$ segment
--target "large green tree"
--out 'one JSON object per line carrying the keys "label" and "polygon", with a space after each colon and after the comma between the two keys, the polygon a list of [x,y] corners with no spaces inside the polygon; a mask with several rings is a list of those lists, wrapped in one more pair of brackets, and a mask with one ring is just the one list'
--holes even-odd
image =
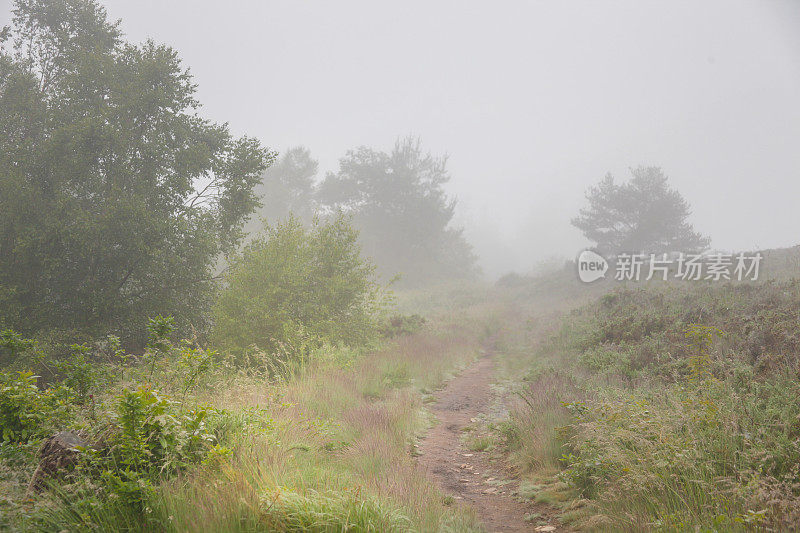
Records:
{"label": "large green tree", "polygon": [[587,194],[588,206],[580,210],[579,216],[572,220],[572,224],[581,230],[587,238],[594,242],[599,252],[612,254],[623,252],[634,253],[693,252],[702,251],[708,248],[710,239],[699,234],[687,220],[691,212],[689,204],[679,192],[669,187],[667,178],[659,167],[639,167],[631,169],[632,179],[626,183],[616,183],[609,173],[597,186],[591,187]]}
{"label": "large green tree", "polygon": [[361,231],[361,240],[365,254],[373,258],[384,276],[390,276],[399,273],[403,282],[411,285],[449,278],[469,276],[475,272],[475,258],[460,229],[451,226],[456,201],[448,198],[443,188],[450,178],[446,168],[446,158],[433,156],[423,151],[418,140],[409,138],[397,141],[390,154],[364,147],[349,151],[340,161],[338,172],[329,174],[320,186],[318,196],[321,206],[330,211],[340,211],[352,214],[355,226]]}
{"label": "large green tree", "polygon": [[16,0],[11,29],[4,32],[0,66],[0,324],[30,332],[45,328],[145,330],[141,325],[147,315],[170,312],[185,323],[201,326],[215,285],[211,269],[218,255],[231,251],[240,239],[242,222],[258,204],[252,189],[274,156],[254,139],[233,137],[226,126],[212,123],[199,117],[194,83],[173,49],[150,41],[138,46],[122,40],[118,26],[94,0]]}

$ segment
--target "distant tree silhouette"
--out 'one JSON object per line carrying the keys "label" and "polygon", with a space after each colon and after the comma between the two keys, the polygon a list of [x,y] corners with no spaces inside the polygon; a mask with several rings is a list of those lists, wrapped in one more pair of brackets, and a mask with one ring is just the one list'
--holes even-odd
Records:
{"label": "distant tree silhouette", "polygon": [[658,253],[675,251],[692,252],[702,251],[708,248],[711,239],[700,234],[686,221],[691,212],[688,202],[675,190],[669,187],[667,178],[659,167],[640,166],[631,170],[632,178],[628,183],[616,184],[610,173],[596,186],[590,188],[586,196],[589,203],[572,222],[587,238],[596,243],[596,249],[603,253],[635,252]]}
{"label": "distant tree silhouette", "polygon": [[270,225],[274,225],[292,216],[306,225],[311,222],[316,211],[314,196],[316,175],[318,171],[318,162],[312,158],[309,150],[301,145],[287,150],[262,174],[260,183],[253,189],[262,204],[247,223],[245,230],[249,233],[256,233],[262,230],[265,222]]}
{"label": "distant tree silhouette", "polygon": [[467,276],[475,272],[475,257],[461,230],[450,226],[456,202],[448,198],[442,187],[450,178],[446,168],[446,158],[433,156],[421,150],[419,140],[408,138],[397,142],[390,154],[363,147],[350,151],[340,160],[338,172],[329,174],[320,186],[318,199],[327,211],[340,211],[352,214],[354,223],[361,233],[360,239],[366,255],[373,258],[384,276],[401,275],[402,284],[413,285],[440,279]]}

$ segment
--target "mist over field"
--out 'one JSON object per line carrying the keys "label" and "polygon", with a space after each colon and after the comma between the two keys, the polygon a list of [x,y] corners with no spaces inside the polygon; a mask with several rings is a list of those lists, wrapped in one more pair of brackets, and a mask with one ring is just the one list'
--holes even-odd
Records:
{"label": "mist over field", "polygon": [[[780,247],[795,244],[800,214],[795,206],[800,165],[800,32],[800,5],[792,1],[621,2],[428,2],[260,2],[128,1],[111,0],[105,3],[110,17],[123,19],[122,31],[135,43],[150,38],[173,45],[194,75],[205,117],[230,123],[233,132],[251,134],[279,152],[296,145],[306,146],[320,163],[320,178],[335,167],[346,150],[362,145],[388,150],[399,136],[416,135],[433,154],[449,154],[450,192],[458,201],[456,221],[464,227],[486,273],[492,277],[510,270],[527,271],[538,261],[555,255],[571,258],[587,243],[568,221],[582,204],[585,190],[609,172],[624,181],[629,166],[659,165],[692,205],[694,226],[712,237],[714,247],[731,250]],[[0,13],[8,13],[8,2],[1,2]]]}
{"label": "mist over field", "polygon": [[684,531],[731,532],[800,531],[800,242],[800,1],[412,1],[0,0],[0,532],[466,532]]}

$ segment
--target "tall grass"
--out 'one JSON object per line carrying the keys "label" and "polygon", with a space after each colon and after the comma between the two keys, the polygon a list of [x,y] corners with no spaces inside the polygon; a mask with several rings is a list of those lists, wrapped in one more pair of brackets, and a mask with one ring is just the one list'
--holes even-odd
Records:
{"label": "tall grass", "polygon": [[800,282],[792,281],[747,285],[650,286],[613,292],[563,319],[561,327],[553,335],[535,335],[541,315],[532,301],[516,322],[502,331],[508,376],[521,376],[506,386],[517,397],[504,424],[499,424],[506,451],[525,479],[534,480],[527,494],[563,506],[567,518],[588,529],[635,530],[794,530],[800,523],[800,402],[798,324],[800,304]]}
{"label": "tall grass", "polygon": [[[446,379],[476,359],[498,324],[495,303],[483,302],[461,310],[437,313],[419,332],[396,337],[369,351],[327,345],[310,351],[308,356],[271,375],[218,363],[185,392],[166,357],[155,371],[146,370],[154,388],[180,393],[182,400],[175,408],[178,417],[183,406],[206,405],[205,436],[209,442],[201,456],[166,475],[146,479],[147,486],[134,487],[138,499],[133,506],[124,496],[94,485],[99,478],[81,474],[80,466],[74,475],[57,483],[54,490],[37,495],[33,503],[23,499],[27,475],[11,476],[6,467],[35,466],[35,449],[17,447],[9,458],[0,452],[0,487],[8,486],[9,505],[0,498],[0,512],[9,509],[13,517],[0,521],[0,529],[8,523],[21,530],[233,532],[276,531],[481,531],[477,518],[469,509],[452,505],[415,465],[414,441],[428,426],[431,418],[424,406],[426,397]],[[113,400],[119,389],[141,380],[142,364],[126,367],[115,389],[102,392]],[[100,409],[110,404],[98,397]],[[97,494],[112,496],[101,501]]]}
{"label": "tall grass", "polygon": [[422,407],[422,391],[434,389],[446,377],[476,357],[482,342],[481,328],[467,320],[458,325],[449,324],[404,337],[379,352],[345,364],[315,363],[289,380],[273,384],[242,378],[206,399],[241,419],[241,413],[255,413],[249,419],[229,422],[238,429],[228,430],[225,445],[234,451],[232,456],[217,465],[204,467],[183,478],[163,485],[154,501],[152,522],[179,531],[395,531],[478,530],[476,519],[469,513],[448,506],[439,491],[417,470],[411,452],[414,439],[429,423]]}

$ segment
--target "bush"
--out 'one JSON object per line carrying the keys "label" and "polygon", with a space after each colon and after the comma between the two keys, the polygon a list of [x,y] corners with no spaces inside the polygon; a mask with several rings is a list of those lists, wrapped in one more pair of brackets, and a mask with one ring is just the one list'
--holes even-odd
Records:
{"label": "bush", "polygon": [[12,329],[6,329],[0,332],[0,366],[4,366],[15,361],[19,354],[33,347],[35,343],[33,340],[24,338]]}
{"label": "bush", "polygon": [[54,431],[60,423],[65,422],[69,418],[73,396],[71,389],[62,386],[40,390],[37,386],[37,377],[30,372],[19,372],[12,374],[0,372],[0,441],[13,443],[26,442],[32,439],[46,436]]}
{"label": "bush", "polygon": [[393,338],[398,336],[409,335],[418,331],[426,324],[426,319],[418,314],[407,315],[395,314],[388,319],[383,325],[380,331],[381,335],[387,338]]}
{"label": "bush", "polygon": [[310,349],[325,342],[361,345],[375,338],[381,314],[386,300],[379,286],[374,282],[374,266],[361,257],[356,232],[342,216],[328,223],[315,222],[308,230],[293,218],[275,227],[271,227],[242,251],[233,261],[226,277],[226,285],[214,310],[215,323],[212,338],[218,348],[233,355],[240,362],[245,361],[248,350],[265,352],[271,355],[279,351],[291,359],[307,355]]}
{"label": "bush", "polygon": [[54,363],[54,367],[58,370],[62,384],[72,389],[75,393],[77,402],[83,405],[94,390],[109,382],[111,378],[111,371],[98,361],[89,359],[91,350],[88,346],[75,344],[70,347],[72,351],[71,357]]}
{"label": "bush", "polygon": [[203,407],[185,411],[178,409],[177,404],[146,385],[133,390],[125,390],[116,399],[111,427],[98,449],[87,450],[88,468],[91,478],[98,480],[107,493],[114,495],[114,505],[121,505],[123,509],[142,509],[154,492],[154,486],[160,481],[204,460],[216,441],[216,437],[205,427],[209,411]]}
{"label": "bush", "polygon": [[800,279],[783,282],[768,282],[757,284],[734,284],[678,286],[623,289],[607,294],[596,303],[583,309],[562,329],[562,335],[571,337],[571,348],[581,353],[581,362],[593,370],[639,376],[650,374],[666,376],[687,371],[686,360],[691,357],[691,348],[684,335],[686,328],[695,322],[726,331],[726,339],[712,347],[712,355],[736,359],[765,371],[785,365],[794,366],[800,363],[800,336],[797,326],[800,321]]}
{"label": "bush", "polygon": [[206,431],[205,420],[209,412],[203,408],[182,412],[176,411],[174,403],[148,387],[141,387],[136,390],[125,390],[118,398],[116,405],[116,431],[111,439],[109,450],[114,464],[127,470],[153,475],[170,474],[202,459],[202,453],[216,439]]}
{"label": "bush", "polygon": [[171,394],[180,395],[182,405],[185,401],[188,393],[200,385],[201,381],[206,377],[206,385],[211,374],[218,366],[219,353],[199,346],[196,339],[183,339],[178,343],[173,343],[169,337],[174,331],[173,317],[165,317],[160,315],[149,319],[147,348],[141,359],[141,365],[134,371],[142,381],[158,384],[159,388]]}

